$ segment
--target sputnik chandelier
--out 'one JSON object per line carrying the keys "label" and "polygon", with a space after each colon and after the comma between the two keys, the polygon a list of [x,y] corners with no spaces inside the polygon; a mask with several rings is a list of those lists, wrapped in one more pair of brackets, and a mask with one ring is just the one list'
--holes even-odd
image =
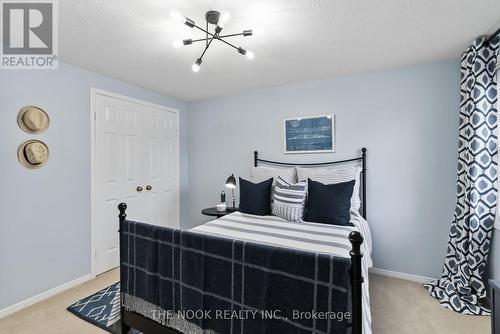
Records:
{"label": "sputnik chandelier", "polygon": [[[195,28],[205,33],[205,37],[197,39],[185,39],[182,41],[174,42],[174,47],[178,48],[184,45],[185,46],[192,45],[193,43],[204,42],[205,46],[203,51],[192,66],[193,72],[199,72],[201,64],[206,53],[211,44],[215,40],[220,41],[233,48],[241,54],[245,56],[250,60],[254,59],[255,55],[253,52],[234,45],[226,40],[228,38],[238,36],[252,36],[252,30],[245,30],[241,33],[237,33],[221,35],[222,30],[229,20],[230,16],[228,12],[224,11],[222,14],[214,9],[205,13],[206,28],[203,28],[197,25],[192,19],[182,16],[178,11],[171,11],[170,16],[191,28]],[[209,32],[209,25],[214,25],[213,32]]]}

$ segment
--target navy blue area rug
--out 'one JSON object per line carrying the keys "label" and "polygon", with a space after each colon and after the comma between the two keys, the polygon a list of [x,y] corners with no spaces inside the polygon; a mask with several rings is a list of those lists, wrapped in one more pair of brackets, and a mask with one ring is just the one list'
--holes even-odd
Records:
{"label": "navy blue area rug", "polygon": [[[67,308],[67,310],[82,319],[113,334],[120,334],[120,302],[119,298],[120,288],[120,283],[118,282],[73,304]],[[137,331],[132,331],[131,334],[141,334]]]}

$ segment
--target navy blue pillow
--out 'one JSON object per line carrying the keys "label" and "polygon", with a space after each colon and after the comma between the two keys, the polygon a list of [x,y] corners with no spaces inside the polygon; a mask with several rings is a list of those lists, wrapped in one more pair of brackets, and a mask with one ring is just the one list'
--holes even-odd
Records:
{"label": "navy blue pillow", "polygon": [[259,183],[253,183],[239,177],[240,197],[239,210],[244,213],[256,215],[271,215],[271,192],[273,181],[273,177],[267,180]]}
{"label": "navy blue pillow", "polygon": [[308,201],[306,205],[306,212],[305,221],[339,225],[352,225],[350,222],[350,211],[351,199],[353,192],[355,180],[346,182],[326,185],[319,182],[308,179]]}

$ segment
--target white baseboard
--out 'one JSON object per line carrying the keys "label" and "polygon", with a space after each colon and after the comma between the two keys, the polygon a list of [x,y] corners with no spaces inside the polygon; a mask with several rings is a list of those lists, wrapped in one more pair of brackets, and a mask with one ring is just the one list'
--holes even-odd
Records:
{"label": "white baseboard", "polygon": [[34,304],[35,304],[53,296],[71,288],[77,286],[90,280],[94,278],[93,274],[88,274],[57,287],[25,300],[1,310],[0,311],[0,319],[12,314]]}
{"label": "white baseboard", "polygon": [[369,271],[371,273],[386,276],[415,282],[423,284],[423,283],[427,283],[434,280],[434,278],[432,278],[421,276],[403,273],[377,268],[370,268]]}

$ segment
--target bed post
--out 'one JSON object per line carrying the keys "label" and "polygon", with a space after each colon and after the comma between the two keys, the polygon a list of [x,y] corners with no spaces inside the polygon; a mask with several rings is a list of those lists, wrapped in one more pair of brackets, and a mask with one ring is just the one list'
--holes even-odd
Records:
{"label": "bed post", "polygon": [[363,218],[367,219],[366,202],[366,154],[367,150],[364,146],[361,150],[362,152],[362,202],[363,214]]}
{"label": "bed post", "polygon": [[257,167],[258,165],[258,151],[254,151],[254,167]]}
{"label": "bed post", "polygon": [[362,265],[361,263],[363,255],[360,249],[363,239],[362,235],[358,231],[354,231],[349,234],[349,239],[352,247],[350,252],[351,262],[351,270],[350,274],[352,305],[352,314],[351,314],[353,325],[352,334],[362,334],[362,284],[364,280],[362,273]]}
{"label": "bed post", "polygon": [[125,221],[127,216],[126,213],[127,206],[126,203],[121,203],[118,205],[119,215],[119,225],[120,247],[120,314],[121,334],[127,334],[131,328],[125,324],[124,319],[124,314],[123,299],[122,301],[123,295],[123,284],[122,286],[123,278],[123,274],[124,270],[122,266],[121,267],[121,262],[123,258],[122,254],[125,250],[120,246],[124,243],[120,242],[123,237],[123,231],[122,226]]}

